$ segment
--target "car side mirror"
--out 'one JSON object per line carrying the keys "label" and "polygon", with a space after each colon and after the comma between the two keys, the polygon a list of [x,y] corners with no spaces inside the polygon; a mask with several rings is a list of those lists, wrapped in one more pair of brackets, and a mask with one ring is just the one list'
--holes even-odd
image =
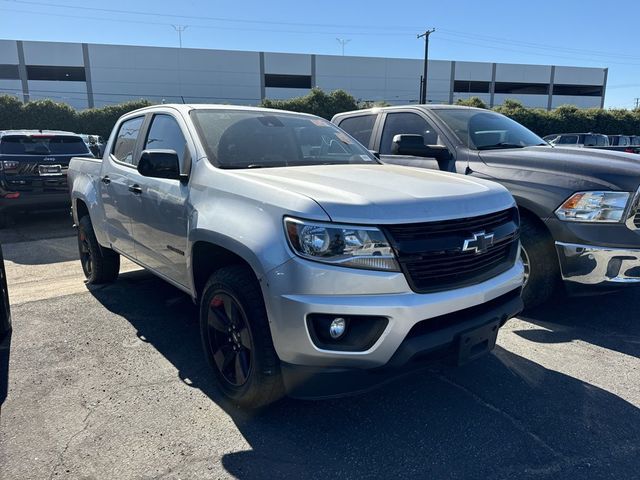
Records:
{"label": "car side mirror", "polygon": [[179,159],[177,153],[173,150],[163,150],[158,149],[154,150],[144,150],[137,165],[137,169],[140,174],[147,177],[179,180],[184,182],[188,179],[187,175],[182,175],[180,171]]}
{"label": "car side mirror", "polygon": [[414,134],[400,134],[393,137],[391,152],[394,155],[403,155],[434,158],[444,160],[449,158],[449,152],[447,147],[440,145],[425,145],[423,136]]}
{"label": "car side mirror", "polygon": [[369,150],[369,151],[375,158],[379,160],[380,158],[380,153],[378,151],[374,150]]}

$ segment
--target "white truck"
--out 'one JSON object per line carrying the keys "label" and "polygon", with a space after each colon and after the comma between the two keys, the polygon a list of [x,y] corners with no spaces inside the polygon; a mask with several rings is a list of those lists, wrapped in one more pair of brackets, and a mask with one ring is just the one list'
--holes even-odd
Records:
{"label": "white truck", "polygon": [[202,346],[222,392],[238,404],[249,408],[265,405],[285,394],[300,398],[334,396],[361,391],[437,357],[452,357],[462,363],[492,350],[499,327],[522,309],[520,294],[524,272],[519,253],[519,216],[513,199],[504,187],[488,181],[442,172],[382,164],[358,142],[331,123],[315,116],[256,108],[213,105],[157,105],[125,114],[115,125],[102,159],[73,158],[68,174],[81,261],[89,284],[112,282],[118,277],[120,255],[128,258],[190,295],[199,305]]}

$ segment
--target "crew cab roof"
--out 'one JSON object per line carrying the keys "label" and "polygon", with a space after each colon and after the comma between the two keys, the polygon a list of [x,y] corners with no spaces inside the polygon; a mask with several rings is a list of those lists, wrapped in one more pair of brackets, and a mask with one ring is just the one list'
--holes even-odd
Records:
{"label": "crew cab roof", "polygon": [[224,110],[247,111],[276,113],[284,113],[308,116],[314,116],[307,113],[286,111],[284,110],[259,107],[235,105],[223,104],[159,104],[141,108],[127,113],[126,115],[137,113],[154,112],[154,111],[168,108],[176,110],[184,114],[188,114],[191,110]]}

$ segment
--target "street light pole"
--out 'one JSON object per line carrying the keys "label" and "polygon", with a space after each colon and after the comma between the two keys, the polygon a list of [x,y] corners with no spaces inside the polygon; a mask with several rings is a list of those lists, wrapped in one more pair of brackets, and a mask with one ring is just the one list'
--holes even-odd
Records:
{"label": "street light pole", "polygon": [[417,37],[418,39],[424,37],[425,39],[425,52],[424,57],[423,76],[421,84],[420,100],[419,103],[423,104],[427,104],[427,84],[428,62],[429,37],[431,33],[435,32],[435,29],[425,31],[423,34],[418,34]]}
{"label": "street light pole", "polygon": [[336,39],[341,46],[342,50],[342,56],[344,56],[345,52],[345,45],[349,43],[351,40],[352,39],[348,39],[336,38]]}
{"label": "street light pole", "polygon": [[188,27],[188,25],[172,25],[172,26],[178,34],[179,40],[179,47],[182,48],[182,32],[186,30]]}

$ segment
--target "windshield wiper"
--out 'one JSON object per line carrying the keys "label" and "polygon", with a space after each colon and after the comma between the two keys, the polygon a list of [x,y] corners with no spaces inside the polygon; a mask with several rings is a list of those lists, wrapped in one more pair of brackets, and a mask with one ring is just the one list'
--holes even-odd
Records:
{"label": "windshield wiper", "polygon": [[518,148],[524,148],[524,146],[522,145],[509,143],[507,142],[501,142],[496,144],[490,145],[480,146],[476,148],[479,150],[499,149]]}

